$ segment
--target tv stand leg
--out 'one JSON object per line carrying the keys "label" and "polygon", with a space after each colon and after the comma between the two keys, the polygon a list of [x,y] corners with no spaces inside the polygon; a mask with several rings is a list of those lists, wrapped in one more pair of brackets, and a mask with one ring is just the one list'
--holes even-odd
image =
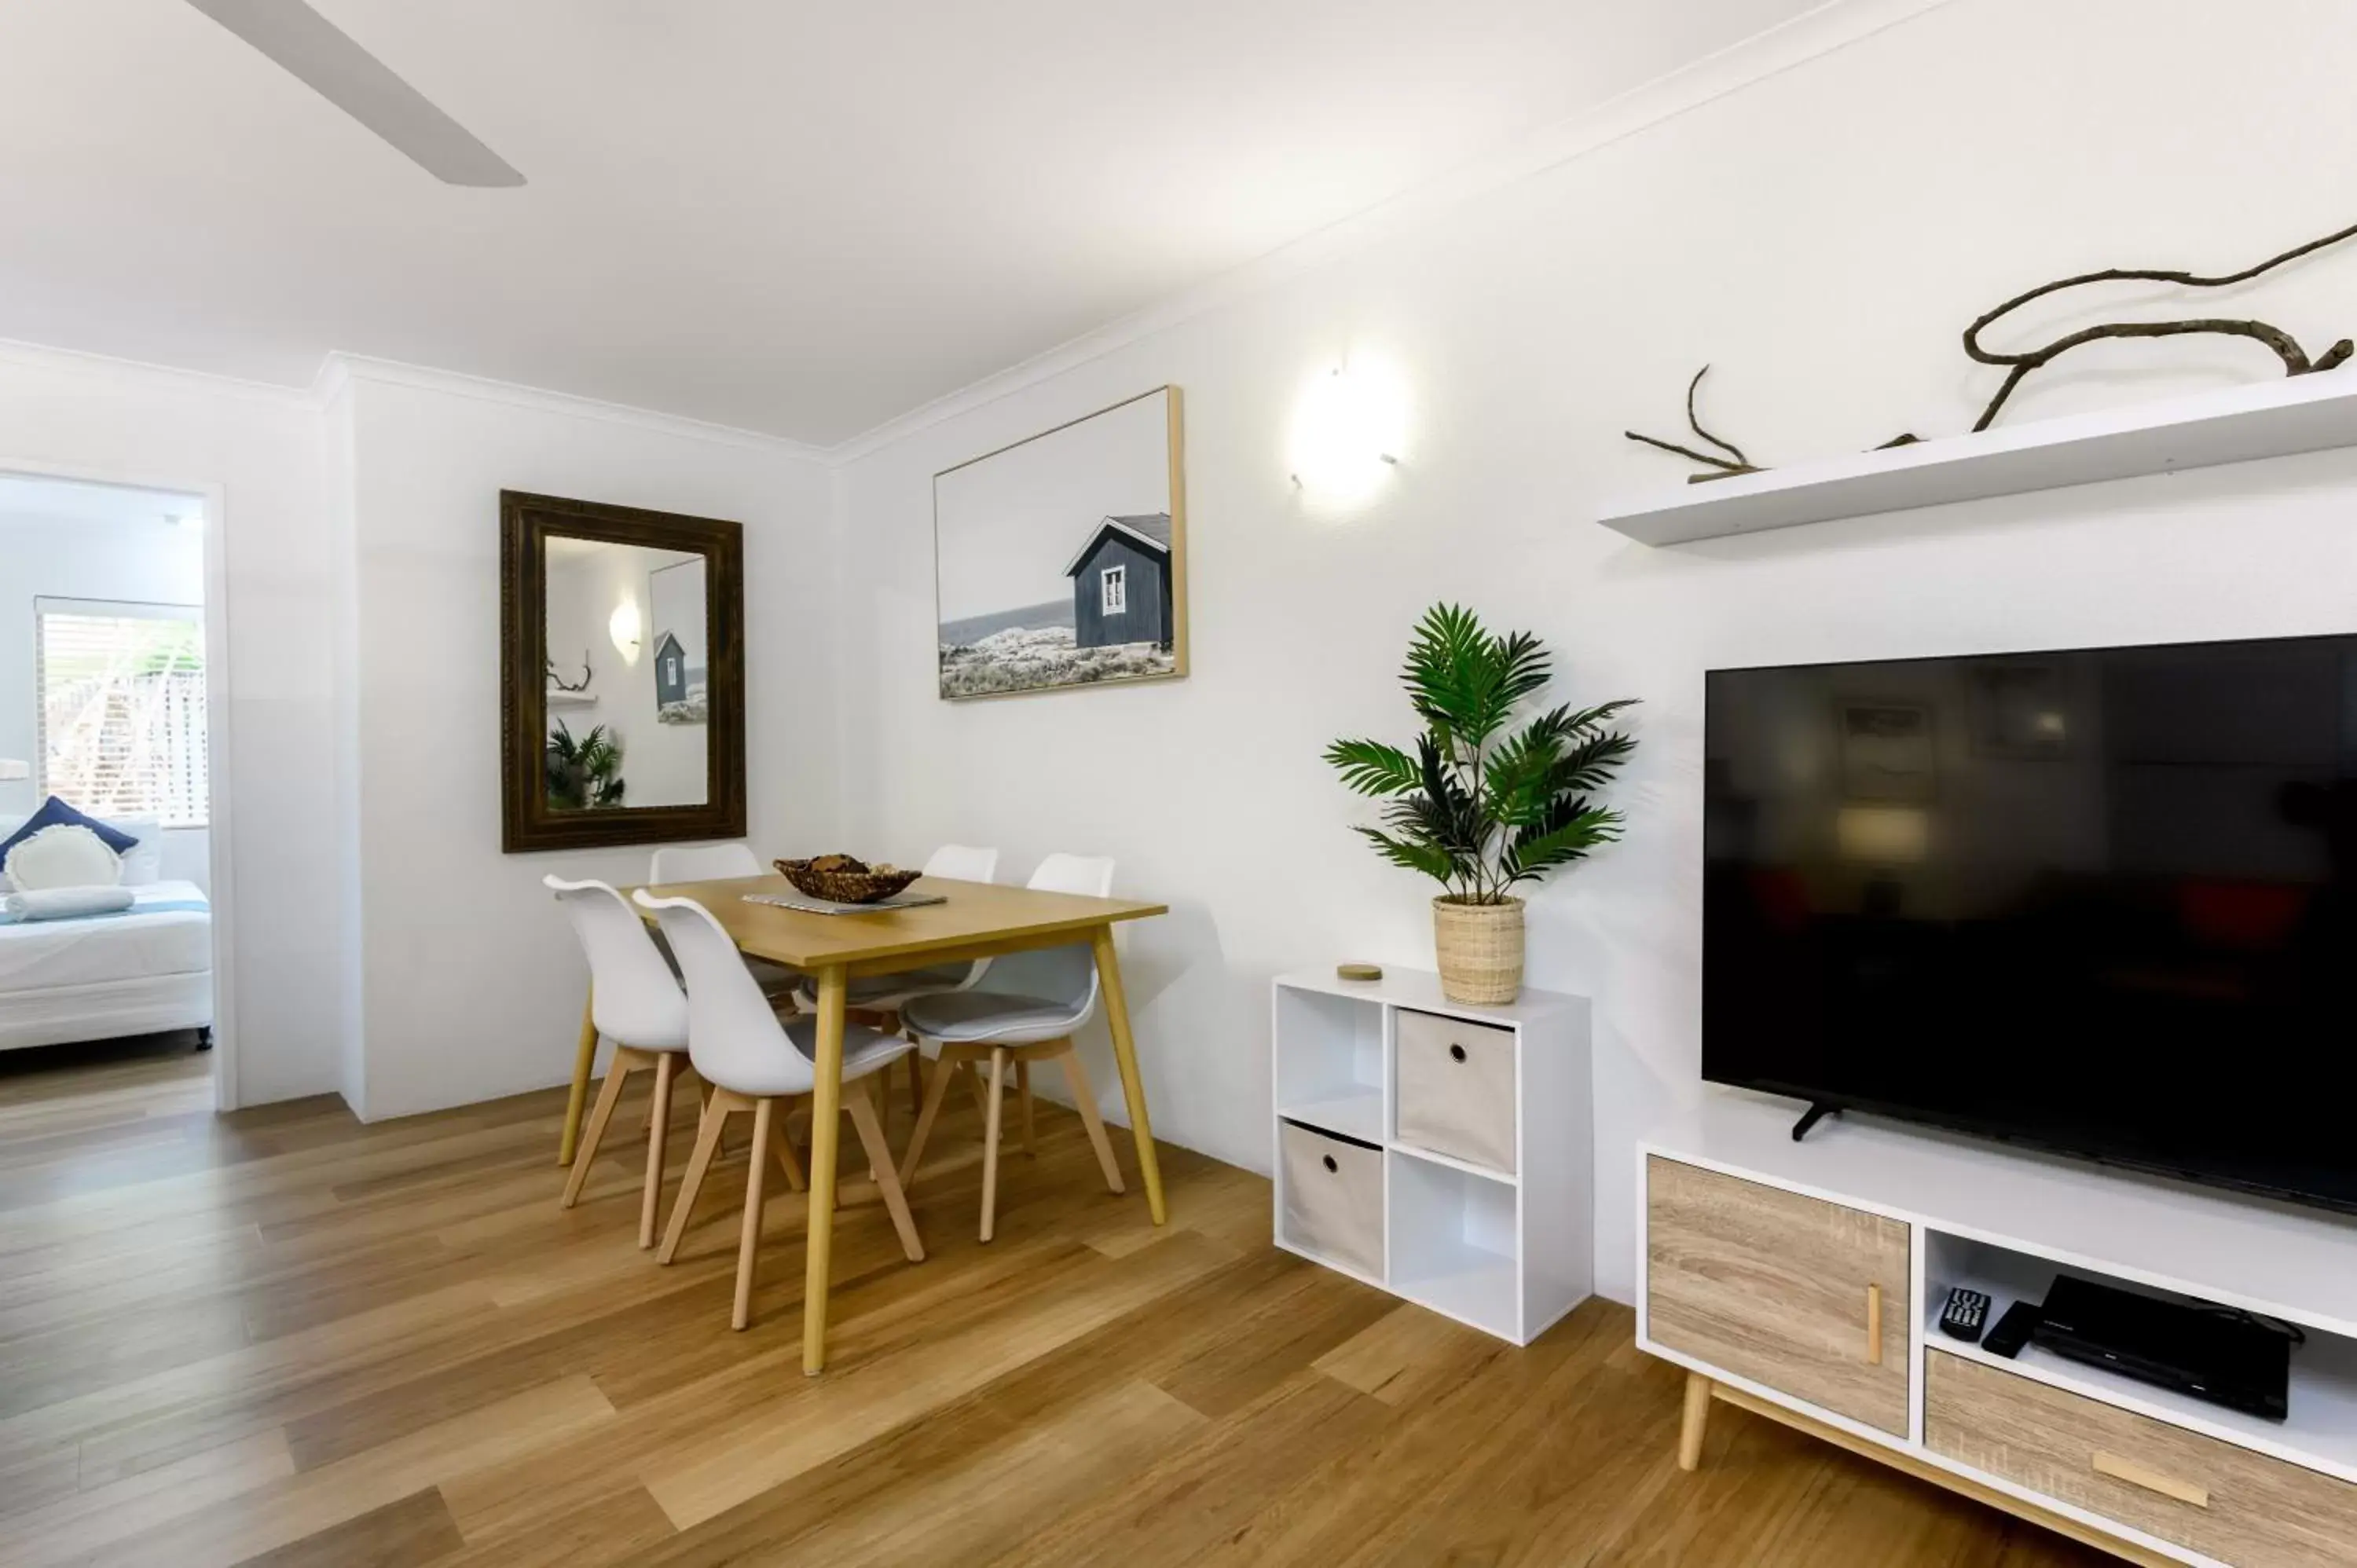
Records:
{"label": "tv stand leg", "polygon": [[1706,1438],[1714,1385],[1712,1380],[1700,1373],[1689,1370],[1686,1377],[1677,1459],[1680,1470],[1691,1473],[1698,1468]]}
{"label": "tv stand leg", "polygon": [[1820,1121],[1828,1116],[1840,1114],[1840,1106],[1820,1101],[1813,1103],[1795,1123],[1792,1131],[1792,1139],[1797,1143],[1803,1141],[1808,1133]]}

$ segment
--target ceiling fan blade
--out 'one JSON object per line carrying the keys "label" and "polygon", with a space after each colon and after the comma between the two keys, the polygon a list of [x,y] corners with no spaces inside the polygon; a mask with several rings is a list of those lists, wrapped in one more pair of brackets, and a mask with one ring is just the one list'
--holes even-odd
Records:
{"label": "ceiling fan blade", "polygon": [[522,175],[302,0],[188,0],[189,4],[296,77],[445,183],[471,187],[515,187],[526,183]]}

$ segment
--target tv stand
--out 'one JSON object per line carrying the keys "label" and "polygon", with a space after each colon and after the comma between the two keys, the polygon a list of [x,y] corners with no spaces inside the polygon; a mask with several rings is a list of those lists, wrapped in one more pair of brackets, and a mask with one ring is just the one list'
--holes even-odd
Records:
{"label": "tv stand", "polygon": [[[1728,1405],[1780,1423],[2147,1567],[2344,1568],[2357,1562],[2357,1225],[2338,1218],[1900,1126],[1842,1119],[1796,1145],[1790,1101],[1712,1090],[1700,1107],[1639,1144],[1637,1179],[1638,1348],[1686,1370],[1680,1466],[1705,1464],[1714,1410]],[[1992,1321],[2013,1300],[2040,1300],[2063,1273],[2123,1288],[2215,1302],[2301,1326],[2308,1341],[2293,1351],[2287,1420],[2273,1422],[2029,1347],[2009,1361],[1940,1332],[1940,1311],[1955,1285],[1989,1294]]]}
{"label": "tv stand", "polygon": [[1824,1101],[1813,1101],[1793,1125],[1791,1132],[1791,1138],[1795,1143],[1803,1142],[1819,1122],[1829,1116],[1839,1116],[1842,1109],[1839,1105]]}

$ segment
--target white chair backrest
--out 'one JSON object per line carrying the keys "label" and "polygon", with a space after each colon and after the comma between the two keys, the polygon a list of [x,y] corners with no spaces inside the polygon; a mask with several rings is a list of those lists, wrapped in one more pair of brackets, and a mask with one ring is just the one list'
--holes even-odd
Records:
{"label": "white chair backrest", "polygon": [[1109,857],[1082,856],[1058,853],[1046,856],[1033,873],[1027,886],[1031,889],[1109,897],[1114,871],[1114,862]]}
{"label": "white chair backrest", "polygon": [[592,981],[591,1013],[597,1031],[617,1043],[644,1049],[682,1049],[688,1042],[688,1004],[678,983],[640,917],[611,886],[594,880],[568,881],[548,875],[543,884],[554,893],[570,918],[588,961]]}
{"label": "white chair backrest", "polygon": [[808,1092],[813,1081],[809,1060],[794,1048],[735,943],[705,908],[690,898],[656,898],[642,889],[633,896],[641,907],[653,910],[687,986],[688,1049],[698,1074],[724,1088],[755,1079],[776,1079],[782,1062],[793,1093]]}
{"label": "white chair backrest", "polygon": [[986,883],[994,880],[999,852],[995,848],[981,848],[953,844],[940,846],[926,861],[923,869],[925,875],[968,881]]}
{"label": "white chair backrest", "polygon": [[[996,993],[1018,995],[1061,1004],[1071,1009],[1073,1028],[1092,1015],[1097,1001],[1099,983],[1092,945],[1081,943],[1006,956],[996,960],[975,988]],[[1044,858],[1027,883],[1032,890],[1108,897],[1115,865],[1111,858],[1055,854]]]}
{"label": "white chair backrest", "polygon": [[760,875],[769,871],[748,844],[743,842],[705,845],[668,845],[652,851],[650,880],[656,885],[664,885]]}

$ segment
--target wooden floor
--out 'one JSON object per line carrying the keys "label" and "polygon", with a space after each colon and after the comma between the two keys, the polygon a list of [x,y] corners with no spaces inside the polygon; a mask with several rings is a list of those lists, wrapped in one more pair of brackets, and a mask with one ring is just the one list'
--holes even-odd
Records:
{"label": "wooden floor", "polygon": [[558,1211],[557,1091],[364,1129],[330,1100],[213,1117],[202,1058],[186,1054],[52,1069],[0,1059],[0,1564],[175,1568],[762,1564],[1310,1564],[2052,1565],[2105,1562],[2048,1535],[1729,1409],[1717,1411],[1702,1474],[1674,1468],[1680,1377],[1634,1352],[1628,1310],[1596,1301],[1521,1353],[1271,1250],[1265,1182],[1168,1147],[1171,1227],[1151,1231],[1141,1199],[1105,1193],[1073,1116],[1042,1106],[1039,1156],[1008,1161],[996,1241],[976,1243],[974,1111],[947,1124],[915,1201],[930,1259],[906,1265],[878,1208],[848,1209],[838,1231],[833,1362],[823,1380],[799,1373],[800,1198],[772,1203],[754,1328],[727,1331],[737,1219],[715,1190],[676,1266],[660,1269],[633,1245],[641,1145],[609,1150],[577,1210]]}

